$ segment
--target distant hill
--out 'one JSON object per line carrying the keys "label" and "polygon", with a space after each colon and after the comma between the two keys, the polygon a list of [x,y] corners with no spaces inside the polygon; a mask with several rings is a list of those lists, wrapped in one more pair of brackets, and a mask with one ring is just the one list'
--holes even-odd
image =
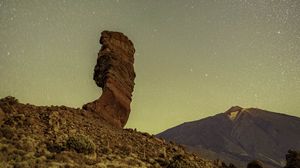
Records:
{"label": "distant hill", "polygon": [[278,113],[271,112],[255,108],[242,108],[238,106],[234,106],[225,112],[214,116],[191,122],[187,122],[175,127],[169,129],[157,135],[159,137],[174,141],[177,143],[184,145],[192,151],[196,151],[201,155],[210,159],[214,159],[218,158],[234,164],[238,167],[246,167],[246,164],[255,159],[263,161],[266,166],[271,168],[283,167],[285,164],[285,155],[289,149],[300,150],[300,118]]}

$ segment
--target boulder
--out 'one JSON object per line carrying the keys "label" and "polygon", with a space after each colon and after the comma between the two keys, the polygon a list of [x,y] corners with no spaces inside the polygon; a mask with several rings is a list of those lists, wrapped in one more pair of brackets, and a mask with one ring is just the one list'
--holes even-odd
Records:
{"label": "boulder", "polygon": [[262,162],[258,160],[253,160],[255,161],[251,161],[247,166],[247,168],[264,168],[264,166]]}
{"label": "boulder", "polygon": [[283,168],[300,168],[300,152],[298,151],[293,150],[289,150],[287,155],[286,156],[286,160],[287,162],[285,167]]}

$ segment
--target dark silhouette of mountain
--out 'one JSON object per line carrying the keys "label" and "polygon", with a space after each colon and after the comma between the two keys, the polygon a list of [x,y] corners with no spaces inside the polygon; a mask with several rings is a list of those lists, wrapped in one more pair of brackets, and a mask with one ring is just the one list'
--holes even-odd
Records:
{"label": "dark silhouette of mountain", "polygon": [[175,127],[169,129],[157,135],[159,137],[174,141],[185,146],[192,151],[198,152],[201,155],[210,159],[214,159],[218,158],[234,164],[238,167],[245,167],[252,160],[259,159],[268,167],[283,167],[285,164],[285,155],[289,149],[300,149],[300,118],[283,114],[271,112],[255,108],[242,108],[238,106],[234,106],[225,112],[214,116],[191,122],[187,122]]}

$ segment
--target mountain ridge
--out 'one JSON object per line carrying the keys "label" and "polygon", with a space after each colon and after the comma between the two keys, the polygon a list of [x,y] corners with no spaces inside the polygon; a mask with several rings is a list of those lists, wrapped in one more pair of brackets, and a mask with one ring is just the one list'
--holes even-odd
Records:
{"label": "mountain ridge", "polygon": [[292,145],[288,144],[293,144],[297,149],[300,148],[300,138],[298,135],[300,131],[300,118],[280,113],[271,112],[257,108],[242,108],[238,106],[233,106],[226,111],[206,118],[198,120],[183,123],[179,125],[166,130],[156,136],[167,139],[186,146],[192,151],[197,152],[211,159],[219,158],[226,161],[231,162],[238,166],[242,165],[243,167],[252,160],[257,159],[263,160],[265,164],[271,167],[282,167],[285,163],[284,155],[290,148],[294,149]]}

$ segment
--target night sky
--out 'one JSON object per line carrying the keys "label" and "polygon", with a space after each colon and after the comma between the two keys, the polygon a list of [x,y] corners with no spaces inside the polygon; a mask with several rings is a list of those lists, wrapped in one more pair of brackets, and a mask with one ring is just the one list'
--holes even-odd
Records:
{"label": "night sky", "polygon": [[10,95],[16,97],[20,102],[38,105],[64,105],[74,107],[80,107],[87,102],[97,99],[100,95],[102,89],[97,87],[92,78],[98,52],[100,48],[99,39],[101,31],[105,30],[120,31],[127,35],[134,43],[136,50],[135,59],[136,83],[133,95],[132,110],[127,126],[152,133],[158,133],[170,127],[187,121],[196,120],[222,112],[235,105],[239,105],[243,107],[255,107],[297,116],[300,116],[300,0],[160,0],[47,0],[0,0],[0,98]]}

